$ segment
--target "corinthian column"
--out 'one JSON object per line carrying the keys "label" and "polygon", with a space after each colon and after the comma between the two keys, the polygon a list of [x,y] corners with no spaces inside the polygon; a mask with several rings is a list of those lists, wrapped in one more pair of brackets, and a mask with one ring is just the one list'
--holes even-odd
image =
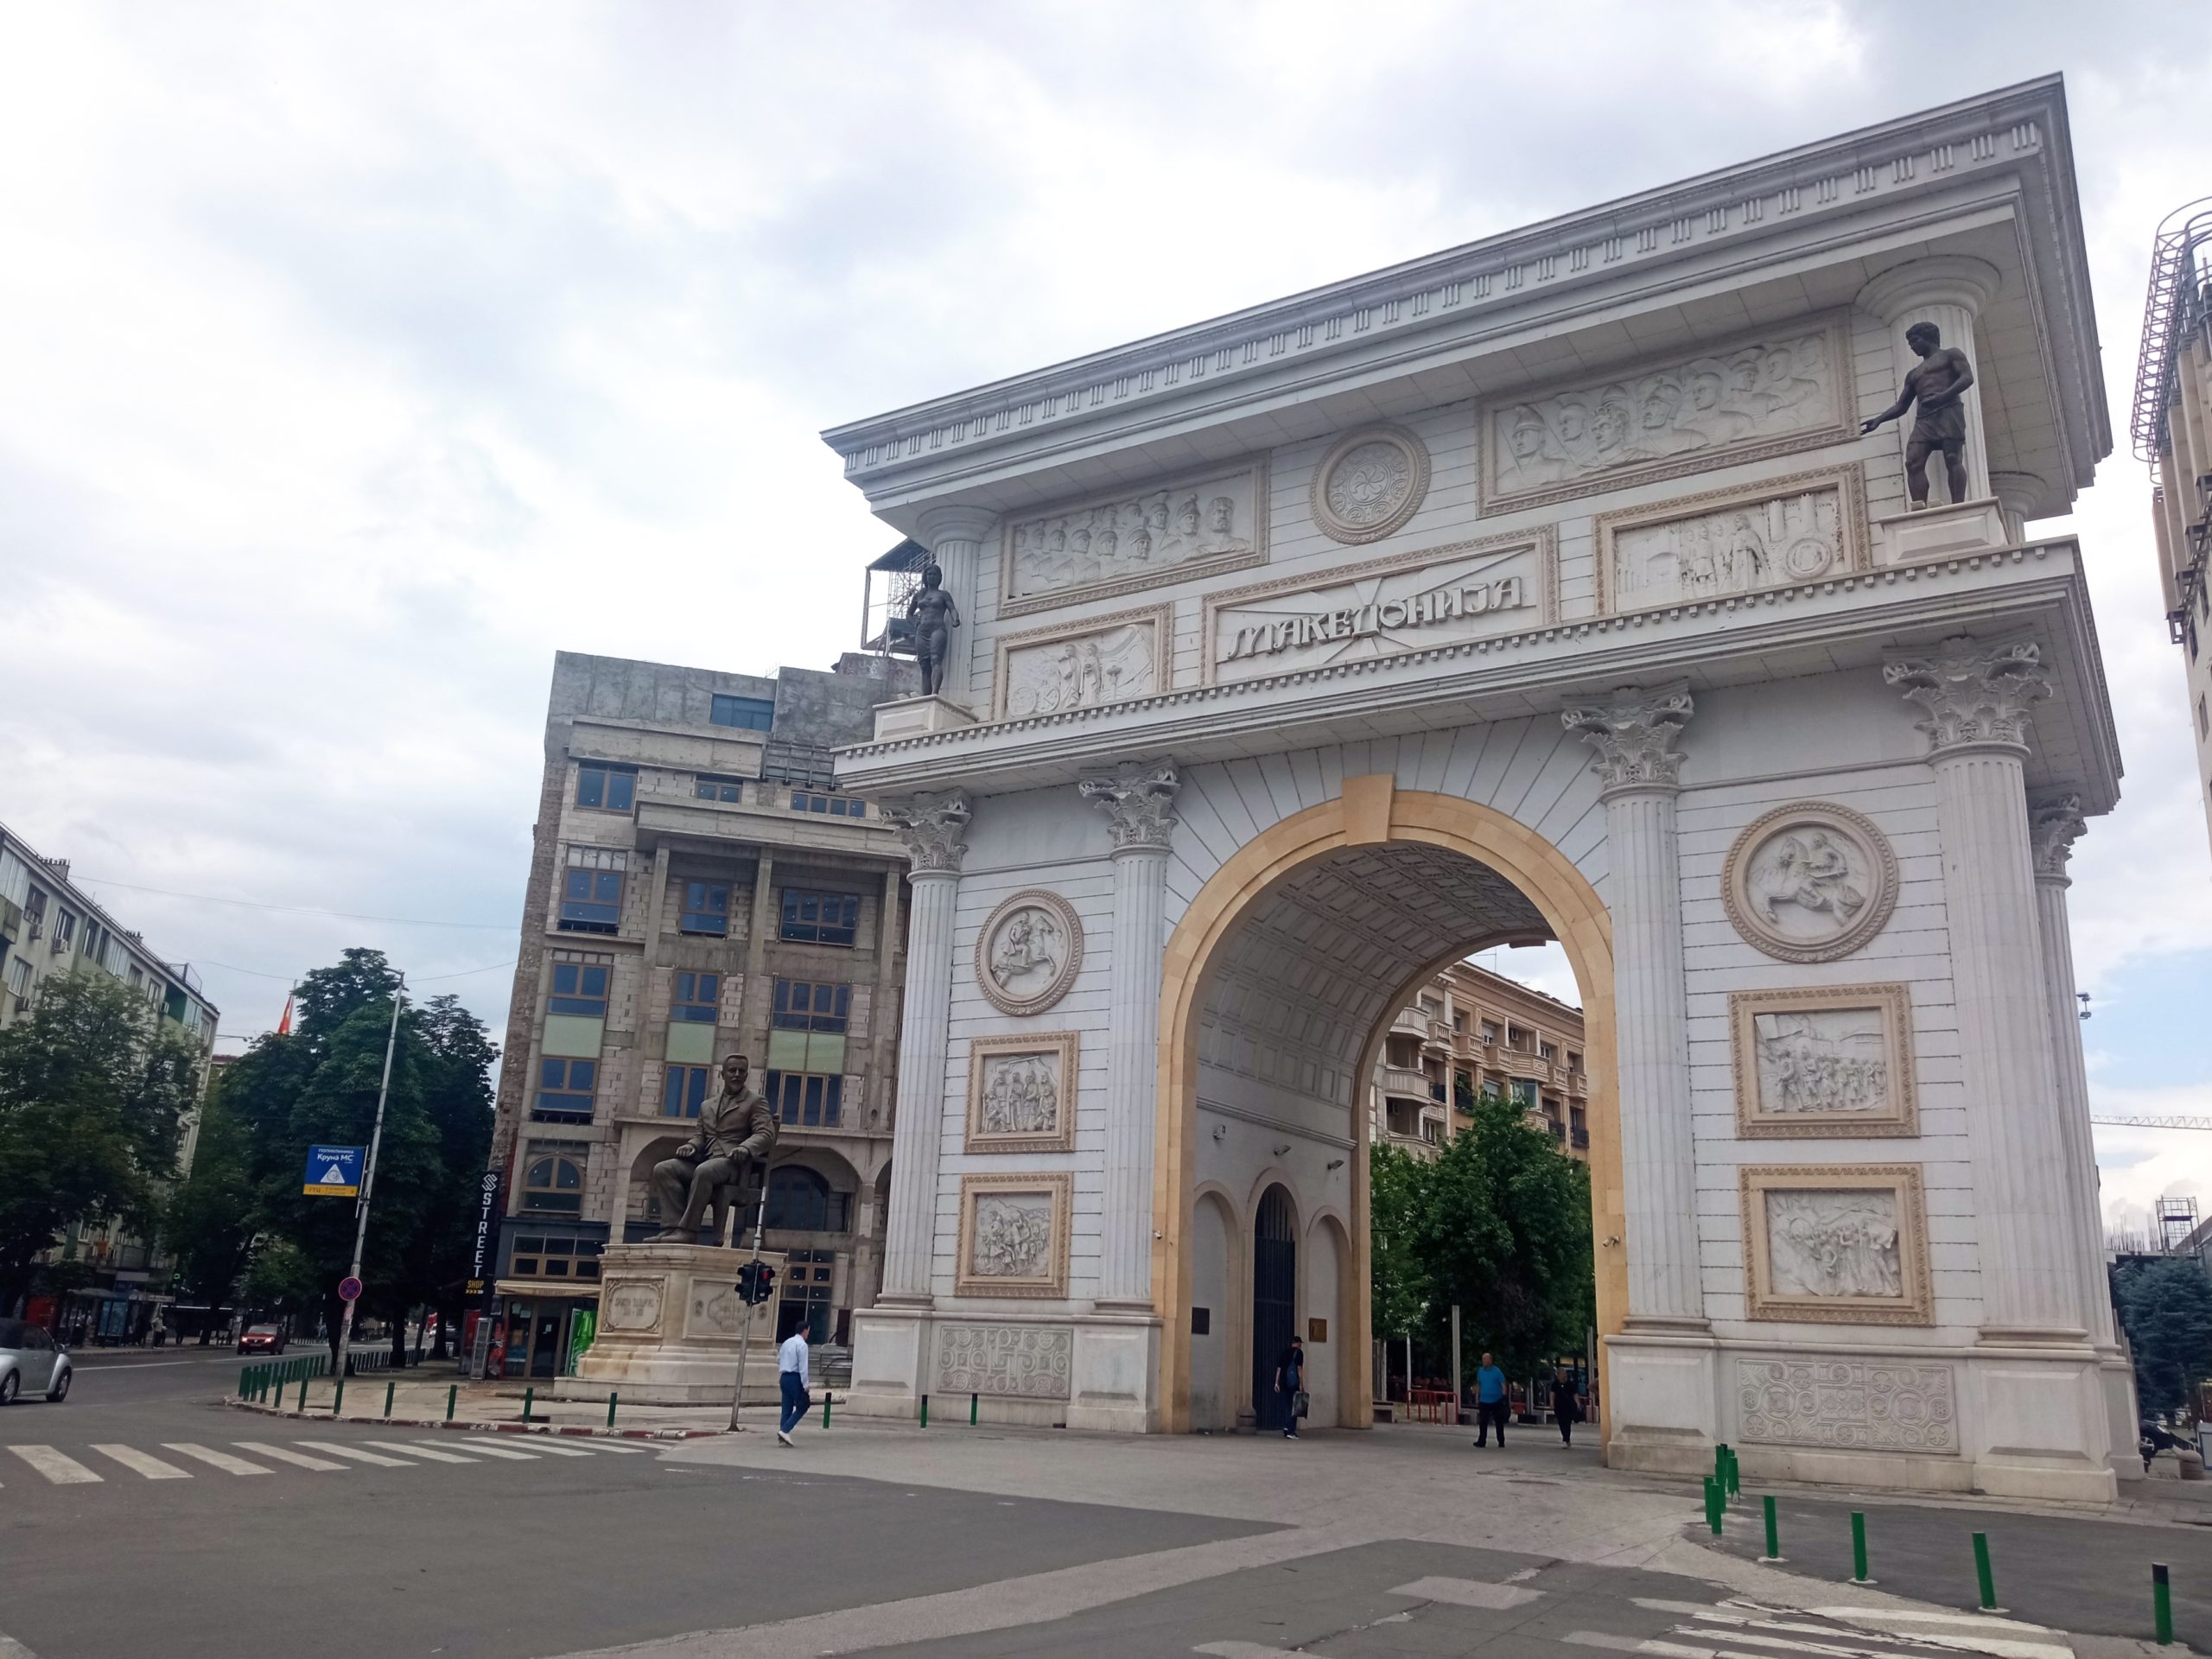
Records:
{"label": "corinthian column", "polygon": [[1079,780],[1080,793],[1108,815],[1116,879],[1111,950],[1104,1160],[1105,1179],[1098,1301],[1151,1307],[1154,1151],[1155,1128],[1158,1007],[1161,985],[1166,861],[1176,817],[1172,808],[1179,784],[1173,764],[1135,762]]}
{"label": "corinthian column", "polygon": [[2099,1347],[2117,1349],[2117,1338],[2103,1256],[2103,1232],[2067,899],[2070,848],[2085,829],[2079,796],[2065,795],[2040,800],[2030,809],[2030,825],[2046,1004],[2053,1041],[2056,1093],[2066,1160],[2065,1174],[2075,1217],[2074,1262],[2082,1278],[2082,1294],[2091,1338]]}
{"label": "corinthian column", "polygon": [[904,1004],[893,1128],[893,1155],[886,1239],[882,1300],[928,1305],[935,1224],[954,950],[954,910],[971,809],[964,791],[956,790],[885,806],[885,816],[909,853],[912,887]]}
{"label": "corinthian column", "polygon": [[1682,755],[1671,747],[1694,709],[1686,688],[1655,692],[1623,690],[1613,702],[1564,711],[1564,724],[1595,746],[1606,810],[1618,1043],[1617,1067],[1627,1235],[1630,1331],[1707,1330],[1699,1269],[1689,1059],[1675,810]]}
{"label": "corinthian column", "polygon": [[2062,1115],[2022,769],[2031,704],[2049,694],[2048,673],[2033,643],[1990,644],[1960,637],[1929,652],[1897,652],[1885,664],[1885,678],[1927,715],[1921,722],[1938,785],[1945,902],[1979,1226],[1984,1341],[2081,1342],[2087,1334],[2076,1244],[2080,1229]]}
{"label": "corinthian column", "polygon": [[963,505],[928,507],[918,516],[918,539],[930,549],[931,560],[942,571],[944,589],[952,597],[961,621],[950,632],[941,696],[972,709],[976,702],[972,671],[974,653],[970,648],[978,594],[977,575],[981,547],[997,523],[995,515],[988,510]]}

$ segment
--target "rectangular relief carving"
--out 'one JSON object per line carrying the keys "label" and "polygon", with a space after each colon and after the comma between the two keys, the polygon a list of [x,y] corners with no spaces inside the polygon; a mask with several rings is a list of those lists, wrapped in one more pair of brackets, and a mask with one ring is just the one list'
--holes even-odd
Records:
{"label": "rectangular relief carving", "polygon": [[1095,707],[1165,690],[1166,652],[1172,627],[1172,608],[1165,606],[1001,637],[997,643],[994,707],[995,718],[1016,718]]}
{"label": "rectangular relief carving", "polygon": [[1185,477],[1151,488],[1084,500],[1043,515],[1007,521],[1002,531],[1001,616],[1011,618],[1079,601],[1099,598],[1263,563],[1267,553],[1268,470],[1263,458]]}
{"label": "rectangular relief carving", "polygon": [[1732,994],[1730,1000],[1738,1133],[1744,1138],[1908,1137],[1918,1134],[1908,993],[1901,984]]}
{"label": "rectangular relief carving", "polygon": [[1844,334],[1837,319],[1764,333],[1707,352],[1634,367],[1547,395],[1485,402],[1478,416],[1484,513],[1518,510],[1590,493],[1845,440],[1853,435]]}
{"label": "rectangular relief carving", "polygon": [[971,1040],[965,1150],[973,1153],[1073,1150],[1078,1040],[1076,1032],[980,1037]]}
{"label": "rectangular relief carving", "polygon": [[1739,1170],[1750,1319],[1827,1323],[1926,1325],[1932,1322],[1932,1301],[1926,1262],[1924,1215],[1917,1165],[1746,1166]]}
{"label": "rectangular relief carving", "polygon": [[1035,1172],[964,1175],[961,1180],[956,1290],[961,1295],[988,1297],[1061,1297],[1066,1294],[1069,1230],[1072,1179],[1070,1173]]}
{"label": "rectangular relief carving", "polygon": [[1889,1451],[1955,1455],[1959,1452],[1953,1368],[1946,1364],[1849,1359],[1771,1360],[1739,1357],[1737,1362],[1738,1433],[1743,1442],[1832,1449]]}
{"label": "rectangular relief carving", "polygon": [[1209,683],[1241,681],[1499,637],[1550,626],[1556,619],[1556,562],[1549,530],[1464,543],[1209,595],[1204,603],[1205,667]]}
{"label": "rectangular relief carving", "polygon": [[967,1324],[938,1325],[935,1390],[944,1395],[968,1395],[1062,1402],[1070,1399],[1073,1331],[1069,1327]]}
{"label": "rectangular relief carving", "polygon": [[1863,481],[1858,467],[1799,474],[1599,517],[1596,521],[1598,608],[1610,614],[1692,604],[1832,577],[1866,568],[1866,549]]}

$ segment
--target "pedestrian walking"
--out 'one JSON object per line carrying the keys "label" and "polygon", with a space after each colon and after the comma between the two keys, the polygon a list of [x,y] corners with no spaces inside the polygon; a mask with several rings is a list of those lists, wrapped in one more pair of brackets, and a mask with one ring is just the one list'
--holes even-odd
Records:
{"label": "pedestrian walking", "polygon": [[1563,1367],[1555,1371],[1551,1391],[1551,1406],[1564,1445],[1571,1446],[1573,1424],[1582,1420],[1583,1413],[1572,1378]]}
{"label": "pedestrian walking", "polygon": [[810,1408],[809,1351],[803,1326],[781,1344],[779,1351],[779,1387],[781,1400],[781,1415],[777,1438],[786,1447],[795,1445],[791,1432]]}
{"label": "pedestrian walking", "polygon": [[1294,1336],[1278,1358],[1274,1376],[1274,1389],[1283,1420],[1283,1437],[1289,1439],[1299,1439],[1298,1421],[1306,1400],[1303,1387],[1304,1355],[1302,1339]]}
{"label": "pedestrian walking", "polygon": [[1503,1448],[1508,1413],[1507,1389],[1504,1373],[1494,1364],[1491,1352],[1482,1353],[1480,1366],[1477,1373],[1478,1439],[1473,1443],[1477,1447],[1485,1446],[1492,1426],[1496,1427],[1498,1448]]}

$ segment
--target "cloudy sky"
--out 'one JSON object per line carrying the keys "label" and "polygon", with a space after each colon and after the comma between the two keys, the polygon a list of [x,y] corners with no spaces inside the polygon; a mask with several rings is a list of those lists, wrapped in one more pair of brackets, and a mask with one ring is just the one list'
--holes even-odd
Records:
{"label": "cloudy sky", "polygon": [[[0,3],[0,820],[74,867],[160,952],[197,963],[233,1038],[270,1027],[290,977],[358,942],[387,949],[422,988],[457,990],[496,1030],[505,1019],[551,652],[562,647],[754,671],[827,663],[854,641],[860,567],[890,543],[814,435],[822,428],[2053,69],[2066,73],[2113,412],[2121,446],[2068,529],[2084,537],[2127,767],[2126,800],[2078,849],[2074,914],[2099,1103],[2115,1110],[2212,1112],[2212,1067],[2197,1037],[2212,998],[2212,873],[2174,649],[2166,644],[2150,551],[2145,474],[2125,442],[2149,242],[2168,210],[2212,190],[2212,6],[2177,4],[1579,4],[1566,31],[1556,9],[1497,4],[751,4],[60,7]],[[2140,1205],[2167,1187],[2212,1194],[2212,1136],[2099,1130],[2109,1206]]]}

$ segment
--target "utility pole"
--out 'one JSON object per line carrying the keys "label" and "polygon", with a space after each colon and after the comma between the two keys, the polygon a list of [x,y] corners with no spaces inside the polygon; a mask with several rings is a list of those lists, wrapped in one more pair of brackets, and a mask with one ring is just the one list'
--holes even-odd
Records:
{"label": "utility pole", "polygon": [[1463,1396],[1463,1383],[1461,1333],[1461,1309],[1459,1305],[1452,1304],[1450,1311],[1452,1408],[1449,1421],[1455,1426],[1460,1422],[1460,1405]]}
{"label": "utility pole", "polygon": [[[397,1032],[404,1001],[404,979],[402,974],[394,992],[394,1009],[385,1055],[373,1129],[363,1176],[362,1188],[357,1208],[357,1229],[349,1276],[356,1281],[359,1277],[396,1043]],[[351,1334],[359,1298],[345,1302],[341,1320],[335,1376],[340,1382],[346,1374]]]}
{"label": "utility pole", "polygon": [[[741,1317],[744,1322],[741,1336],[741,1351],[728,1425],[730,1431],[739,1430],[755,1305],[745,1300],[741,1292]],[[769,1162],[765,1156],[761,1160],[761,1187],[752,1252],[748,1265],[757,1265],[760,1260],[765,1226],[765,1211],[769,1184]]]}

